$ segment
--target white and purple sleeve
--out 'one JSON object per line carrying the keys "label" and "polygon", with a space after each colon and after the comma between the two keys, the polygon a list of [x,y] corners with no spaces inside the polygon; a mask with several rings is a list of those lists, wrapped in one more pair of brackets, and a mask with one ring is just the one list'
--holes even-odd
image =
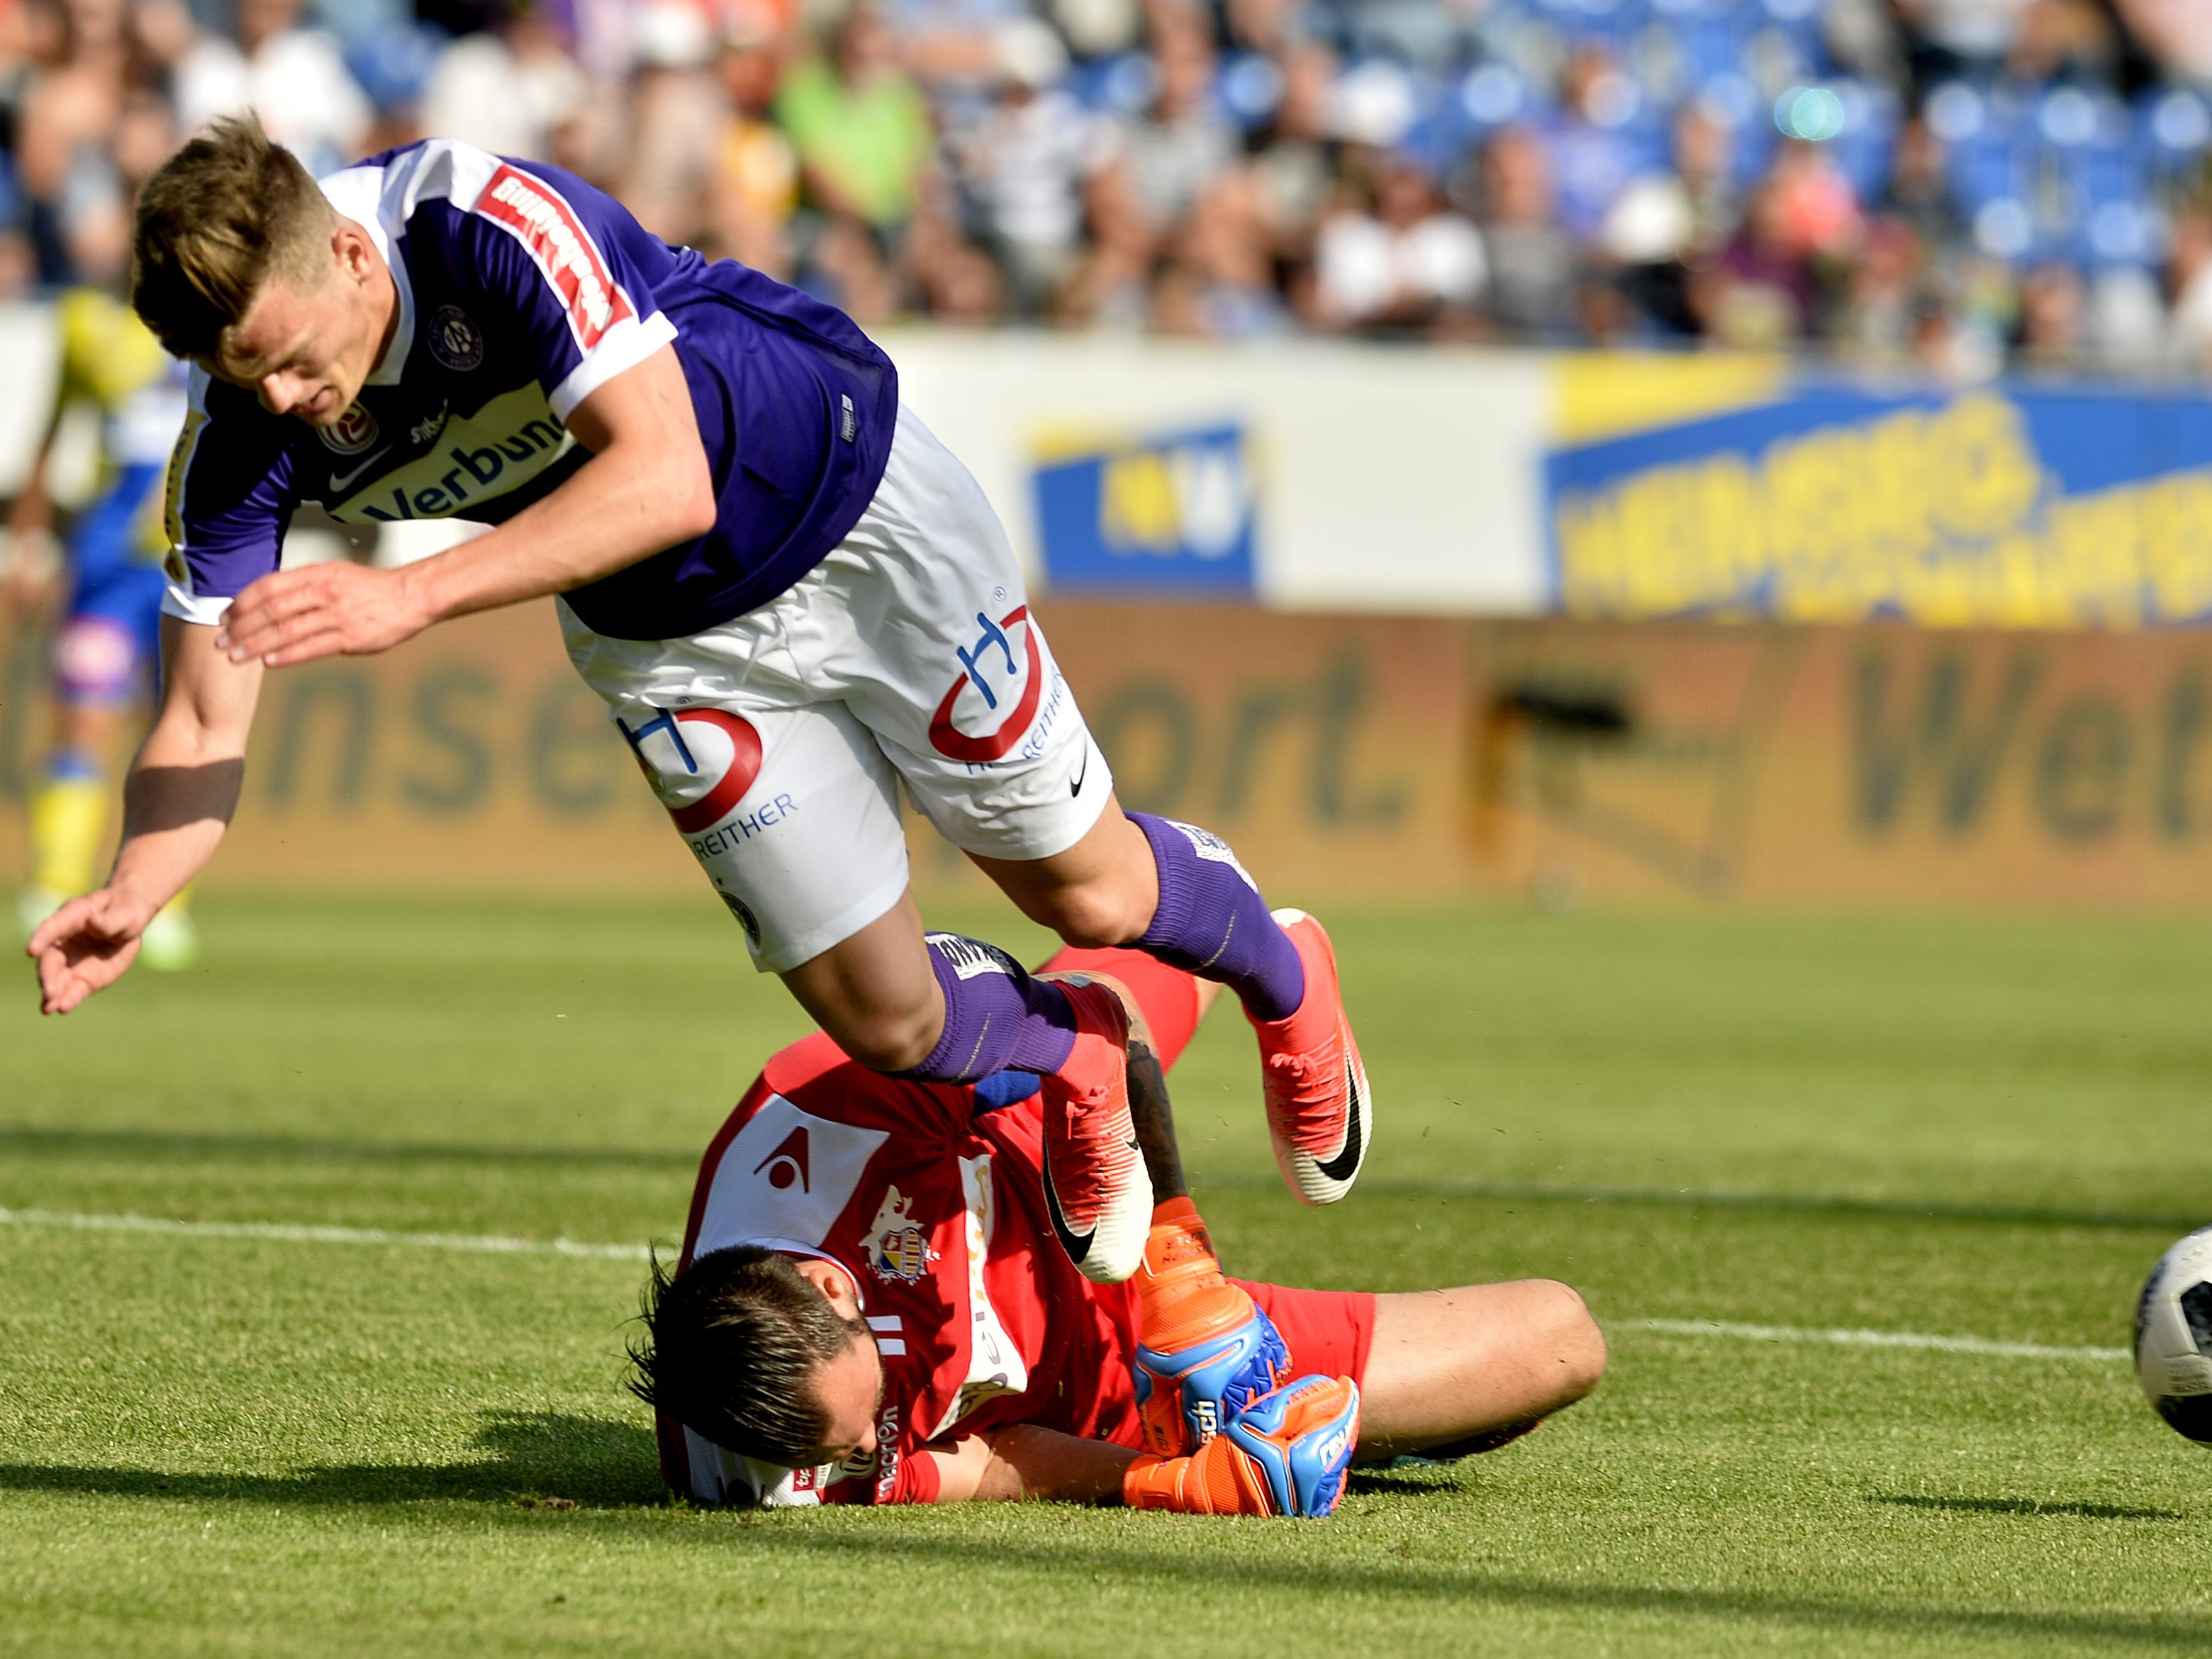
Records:
{"label": "white and purple sleeve", "polygon": [[276,569],[295,501],[292,456],[284,434],[245,396],[212,381],[203,370],[191,372],[185,420],[170,462],[166,490],[166,524],[171,550],[164,568],[168,579],[162,611],[191,623],[218,623],[233,599],[254,580]]}
{"label": "white and purple sleeve", "polygon": [[489,310],[525,330],[548,403],[563,422],[586,397],[678,337],[675,325],[658,307],[642,260],[666,252],[613,199],[573,178],[554,179],[501,161],[455,224],[459,265],[481,286]]}

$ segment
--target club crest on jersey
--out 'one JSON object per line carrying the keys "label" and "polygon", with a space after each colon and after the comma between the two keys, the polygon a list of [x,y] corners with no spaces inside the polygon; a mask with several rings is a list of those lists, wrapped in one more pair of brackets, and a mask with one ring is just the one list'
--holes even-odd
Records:
{"label": "club crest on jersey", "polygon": [[[974,646],[955,648],[963,672],[946,691],[933,717],[928,732],[933,748],[950,758],[975,765],[1001,760],[1028,732],[1037,714],[1043,676],[1038,630],[1023,605],[994,624],[986,613],[975,613],[981,634]],[[955,720],[964,708],[972,724],[999,716],[988,732],[967,732]],[[1010,631],[1018,627],[1024,638],[1024,656],[1018,659]]]}
{"label": "club crest on jersey", "polygon": [[317,428],[318,436],[325,447],[337,453],[346,455],[359,453],[376,443],[380,434],[380,427],[373,416],[357,401],[349,405],[337,422],[330,427]]}
{"label": "club crest on jersey", "polygon": [[483,360],[485,347],[483,336],[471,319],[456,306],[443,305],[433,314],[428,337],[428,350],[434,360],[447,369],[457,372],[468,372],[478,368]]}
{"label": "club crest on jersey", "polygon": [[925,1230],[911,1218],[912,1199],[902,1196],[894,1184],[887,1191],[864,1243],[871,1272],[882,1282],[918,1283],[938,1253],[930,1249]]}
{"label": "club crest on jersey", "polygon": [[478,198],[476,210],[507,228],[524,246],[566,305],[569,326],[580,348],[587,351],[597,346],[611,327],[635,314],[602,260],[589,235],[566,201],[545,182],[504,164],[495,173]]}

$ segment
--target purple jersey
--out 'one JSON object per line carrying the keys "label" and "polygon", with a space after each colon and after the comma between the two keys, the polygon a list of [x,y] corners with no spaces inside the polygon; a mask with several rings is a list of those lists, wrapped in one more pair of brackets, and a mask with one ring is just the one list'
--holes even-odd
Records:
{"label": "purple jersey", "polygon": [[321,181],[335,208],[368,233],[392,272],[399,311],[392,343],[340,422],[326,430],[266,412],[252,395],[193,371],[189,413],[169,477],[170,612],[210,623],[252,581],[274,569],[292,508],[305,499],[350,524],[454,517],[497,524],[550,492],[587,459],[564,422],[589,393],[672,341],[687,379],[720,508],[713,530],[564,595],[585,625],[604,635],[649,641],[696,634],[766,603],[811,569],[856,522],[878,486],[896,422],[896,374],[885,355],[842,313],[747,267],[664,245],[611,198],[559,168],[510,161],[459,143],[433,140],[389,152]]}

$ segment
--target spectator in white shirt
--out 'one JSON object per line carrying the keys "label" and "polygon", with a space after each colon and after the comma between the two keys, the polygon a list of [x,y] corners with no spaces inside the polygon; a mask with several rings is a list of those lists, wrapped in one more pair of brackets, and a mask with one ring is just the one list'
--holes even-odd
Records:
{"label": "spectator in white shirt", "polygon": [[1317,246],[1316,305],[1326,325],[1349,330],[1431,330],[1465,320],[1482,295],[1487,272],[1481,235],[1471,221],[1445,207],[1425,167],[1412,158],[1398,157],[1387,165],[1376,181],[1374,212],[1341,211],[1324,222]]}
{"label": "spectator in white shirt", "polygon": [[1233,128],[1214,106],[1212,82],[1216,65],[1211,44],[1195,22],[1179,11],[1164,11],[1153,56],[1158,90],[1148,115],[1121,125],[1115,164],[1126,183],[1126,198],[1156,247],[1171,234],[1215,179],[1238,160],[1239,144]]}
{"label": "spectator in white shirt", "polygon": [[270,137],[301,156],[312,173],[329,172],[356,160],[374,123],[374,107],[347,68],[337,42],[325,33],[300,27],[301,0],[238,0],[236,41],[205,34],[188,51],[175,70],[174,94],[182,125],[189,131],[218,116],[255,111]]}
{"label": "spectator in white shirt", "polygon": [[503,10],[495,28],[462,35],[441,48],[431,69],[423,98],[422,125],[429,134],[463,141],[498,155],[551,161],[555,132],[583,106],[588,90],[583,72],[538,8],[518,4]]}
{"label": "spectator in white shirt", "polygon": [[980,213],[981,227],[1024,315],[1047,311],[1079,256],[1085,221],[1083,184],[1103,161],[1108,137],[1099,121],[1057,84],[1066,72],[1066,53],[1049,30],[1038,24],[1034,33],[1009,31],[1000,38],[1003,76],[996,105],[968,134],[955,151],[960,174]]}

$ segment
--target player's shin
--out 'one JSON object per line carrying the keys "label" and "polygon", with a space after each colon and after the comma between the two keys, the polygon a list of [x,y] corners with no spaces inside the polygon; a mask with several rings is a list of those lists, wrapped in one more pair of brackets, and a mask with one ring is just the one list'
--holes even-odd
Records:
{"label": "player's shin", "polygon": [[1226,844],[1206,830],[1165,818],[1131,814],[1152,850],[1161,892],[1155,918],[1137,945],[1158,958],[1234,988],[1254,1025],[1262,1055],[1264,1090],[1271,1136],[1286,1182],[1303,1202],[1333,1203],[1348,1193],[1364,1160],[1371,1127],[1371,1093],[1340,994],[1333,946],[1318,921],[1296,909],[1269,912],[1256,887]]}
{"label": "player's shin", "polygon": [[1335,1508],[1358,1438],[1358,1389],[1348,1377],[1330,1378],[1316,1375],[1299,1379],[1264,1397],[1200,1450],[1182,1457],[1140,1456],[1124,1474],[1123,1499],[1128,1506],[1192,1513],[1311,1517],[1328,1515]]}
{"label": "player's shin", "polygon": [[1144,834],[1154,857],[1160,893],[1155,915],[1136,947],[1172,965],[1230,987],[1255,1020],[1281,1020],[1293,1014],[1305,997],[1304,968],[1295,945],[1273,918],[1256,886],[1224,842],[1203,829],[1149,814],[1132,813],[1130,818]]}
{"label": "player's shin", "polygon": [[999,947],[964,936],[942,933],[927,935],[928,957],[945,1003],[944,1032],[928,1055],[905,1075],[929,1082],[966,1083],[1007,1069],[1050,1074],[1066,1066],[1075,1045],[1079,1024],[1067,997],[1059,984],[1034,978]]}

